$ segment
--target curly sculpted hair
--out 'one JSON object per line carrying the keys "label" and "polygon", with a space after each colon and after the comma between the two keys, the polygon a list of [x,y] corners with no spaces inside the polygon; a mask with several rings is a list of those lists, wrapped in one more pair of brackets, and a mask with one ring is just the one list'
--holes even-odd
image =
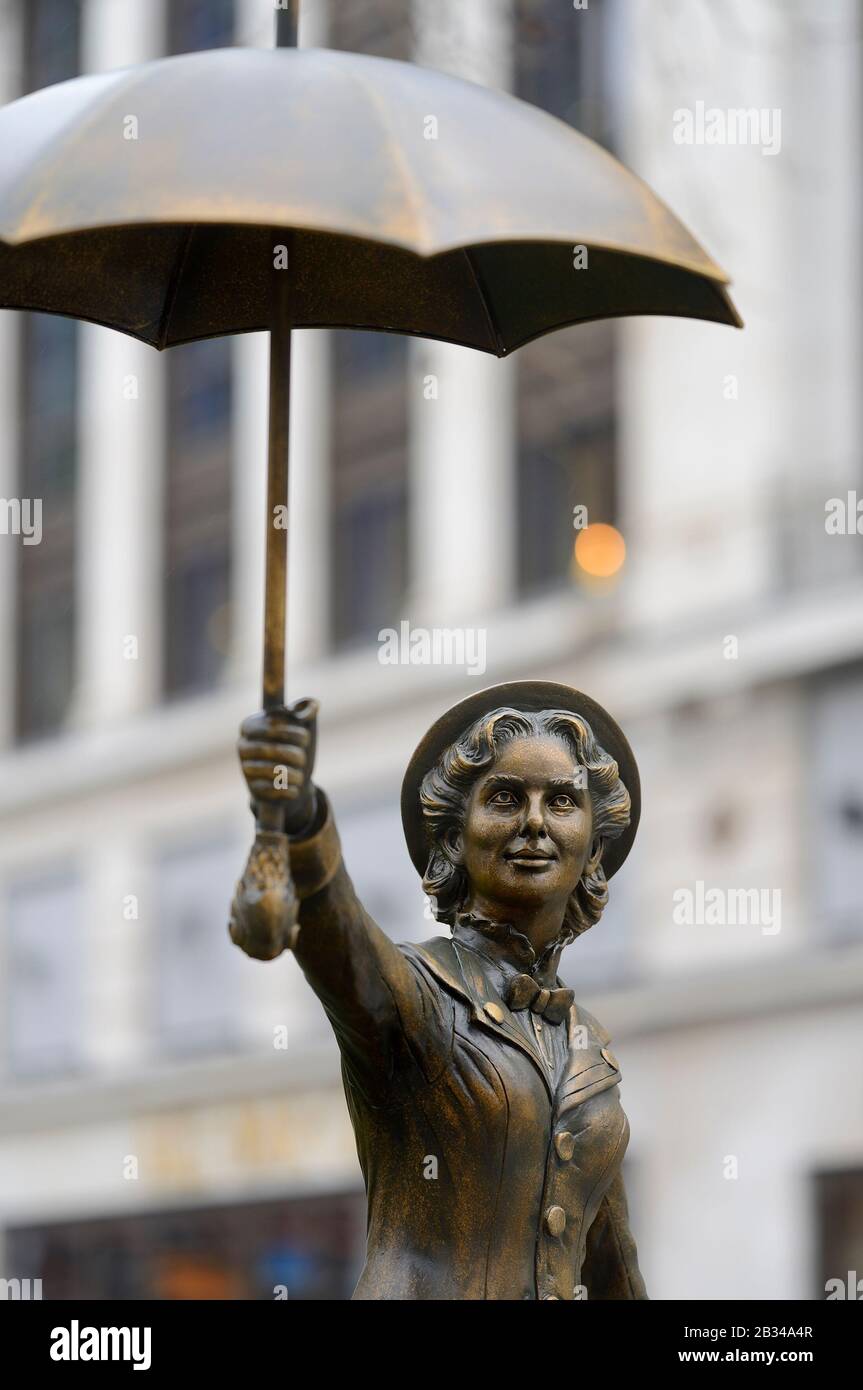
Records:
{"label": "curly sculpted hair", "polygon": [[502,707],[476,720],[444,753],[423,780],[419,794],[431,848],[422,886],[434,903],[436,918],[452,926],[468,900],[469,882],[465,869],[453,859],[447,840],[450,831],[463,829],[468,799],[474,783],[493,763],[502,743],[518,737],[551,735],[569,745],[576,763],[586,769],[592,805],[594,839],[600,841],[599,853],[591,860],[568,902],[563,925],[571,940],[597,922],[608,901],[608,885],[602,866],[602,845],[620,835],[629,824],[631,806],[629,793],[620,778],[616,761],[599,745],[587,720],[565,710],[526,712]]}

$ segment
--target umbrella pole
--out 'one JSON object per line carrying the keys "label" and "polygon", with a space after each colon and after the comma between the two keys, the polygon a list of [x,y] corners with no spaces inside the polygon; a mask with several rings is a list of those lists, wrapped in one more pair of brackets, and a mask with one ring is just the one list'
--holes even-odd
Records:
{"label": "umbrella pole", "polygon": [[[265,606],[262,703],[265,710],[283,706],[285,693],[286,605],[288,552],[288,509],[291,337],[289,305],[290,246],[289,233],[282,237],[275,231],[273,253],[274,258],[270,329],[268,465]],[[277,47],[296,47],[298,42],[299,0],[280,0],[275,9],[275,42]],[[288,264],[277,270],[275,245],[284,240],[288,250]]]}
{"label": "umbrella pole", "polygon": [[[267,490],[265,599],[262,694],[264,710],[274,711],[284,705],[287,589],[291,331],[288,266],[277,270],[278,247],[286,245],[290,257],[290,234],[273,230],[274,264],[270,316],[268,467]],[[256,907],[246,921],[235,896],[229,931],[233,940],[254,958],[271,959],[295,943],[299,905],[291,873],[287,838],[284,834],[284,806],[280,801],[260,800],[255,801],[256,835],[239,888]]]}
{"label": "umbrella pole", "polygon": [[[279,268],[285,245],[290,258],[290,234],[273,229],[273,262],[270,316],[268,468],[266,514],[265,607],[264,620],[262,699],[264,710],[273,711],[284,706],[287,590],[291,334],[289,268]],[[282,801],[255,800],[256,835],[238,890],[240,902],[244,896],[255,908],[246,917],[235,894],[229,930],[232,938],[251,957],[270,960],[295,943],[299,903],[291,874]]]}
{"label": "umbrella pole", "polygon": [[288,308],[289,270],[285,269],[273,271],[274,279],[269,358],[269,412],[265,604],[263,671],[263,709],[269,710],[284,704],[285,686],[286,610],[288,547],[289,430],[290,414],[291,332]]}
{"label": "umbrella pole", "polygon": [[[287,610],[291,348],[290,278],[291,236],[288,230],[273,228],[270,312],[268,452],[265,561],[265,601],[263,647],[262,701],[265,712],[284,707]],[[284,811],[282,803],[261,800],[256,803],[256,836],[240,886],[260,905],[270,902],[270,910],[263,911],[260,927],[252,920],[250,928],[232,912],[230,930],[232,939],[254,958],[270,959],[294,943],[297,928],[298,904],[284,832]],[[279,6],[276,12],[276,46],[296,46],[299,0],[289,0],[287,7]],[[279,939],[272,937],[271,922],[279,923]]]}
{"label": "umbrella pole", "polygon": [[[289,267],[273,270],[269,363],[269,402],[265,569],[265,599],[263,651],[262,704],[266,712],[282,707],[285,701],[285,661],[286,653],[289,489],[289,447],[291,376],[291,331],[289,307]],[[283,829],[283,812],[278,802],[259,802],[257,816],[258,831],[279,831]],[[274,232],[272,253],[275,261],[278,246],[286,246],[290,258],[290,234]]]}

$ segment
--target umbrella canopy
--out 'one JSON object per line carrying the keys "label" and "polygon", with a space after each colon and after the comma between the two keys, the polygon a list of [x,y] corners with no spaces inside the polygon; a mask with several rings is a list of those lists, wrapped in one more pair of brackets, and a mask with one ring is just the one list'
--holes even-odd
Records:
{"label": "umbrella canopy", "polygon": [[[0,307],[62,313],[119,329],[159,348],[217,335],[271,327],[273,228],[291,229],[289,317],[292,326],[378,329],[448,340],[502,356],[540,334],[589,319],[636,314],[688,316],[741,326],[725,288],[727,277],[651,190],[601,148],[552,116],[501,92],[394,60],[323,50],[225,49],[176,57],[62,83],[14,102],[0,111]],[[587,268],[574,267],[575,245],[588,247]]]}

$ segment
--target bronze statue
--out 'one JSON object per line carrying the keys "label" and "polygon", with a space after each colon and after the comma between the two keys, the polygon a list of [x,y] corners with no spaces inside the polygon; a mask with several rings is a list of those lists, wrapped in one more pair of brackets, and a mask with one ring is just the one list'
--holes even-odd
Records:
{"label": "bronze statue", "polygon": [[[619,1100],[620,1071],[607,1033],[556,977],[562,948],[598,921],[608,898],[607,880],[621,865],[634,839],[640,804],[637,764],[621,729],[596,702],[564,685],[524,680],[481,691],[448,710],[429,730],[410,762],[403,785],[402,814],[408,846],[439,921],[450,924],[453,937],[398,947],[370,920],[345,870],[329,801],[312,782],[317,704],[309,700],[244,721],[238,750],[254,806],[279,805],[285,829],[261,832],[232,906],[231,936],[249,955],[268,960],[289,946],[326,1010],[340,1046],[344,1084],[368,1197],[368,1258],[354,1295],[358,1299],[646,1299],[620,1171],[630,1130]],[[284,883],[288,856],[301,907],[297,924],[286,928]]]}

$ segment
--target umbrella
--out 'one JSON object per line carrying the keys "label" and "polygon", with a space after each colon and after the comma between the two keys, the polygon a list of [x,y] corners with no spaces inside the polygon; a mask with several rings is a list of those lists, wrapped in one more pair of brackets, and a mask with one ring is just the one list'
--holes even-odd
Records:
{"label": "umbrella", "polygon": [[[265,329],[271,333],[263,704],[269,710],[284,702],[291,327],[351,327],[431,337],[502,356],[543,333],[593,319],[636,314],[685,316],[741,326],[723,272],[650,189],[601,148],[555,118],[507,94],[395,60],[295,47],[298,2],[279,14],[276,50],[226,49],[174,57],[61,83],[15,101],[0,111],[0,307],[56,313],[110,326],[159,348],[224,334]],[[258,832],[277,828],[274,809],[263,807]]]}

